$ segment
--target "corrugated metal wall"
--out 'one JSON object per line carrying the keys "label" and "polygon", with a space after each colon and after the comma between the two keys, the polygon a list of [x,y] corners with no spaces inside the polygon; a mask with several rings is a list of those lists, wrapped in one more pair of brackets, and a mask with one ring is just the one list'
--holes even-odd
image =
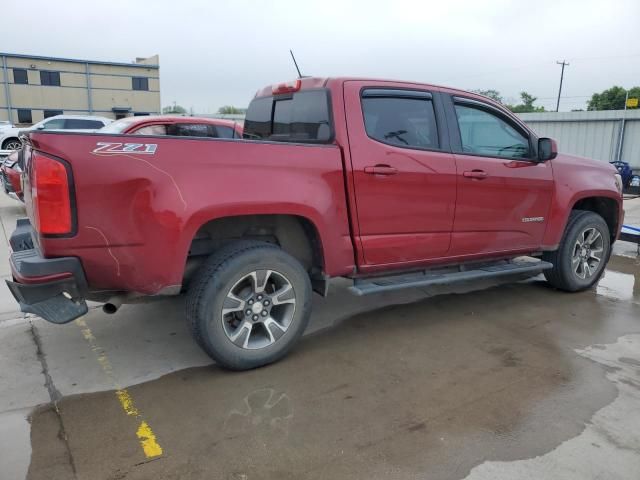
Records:
{"label": "corrugated metal wall", "polygon": [[574,154],[609,162],[617,159],[622,124],[624,118],[624,130],[622,159],[629,162],[633,167],[640,168],[640,111],[636,110],[623,111],[563,112],[548,112],[519,114],[520,118],[541,136],[547,136],[557,140],[560,152]]}

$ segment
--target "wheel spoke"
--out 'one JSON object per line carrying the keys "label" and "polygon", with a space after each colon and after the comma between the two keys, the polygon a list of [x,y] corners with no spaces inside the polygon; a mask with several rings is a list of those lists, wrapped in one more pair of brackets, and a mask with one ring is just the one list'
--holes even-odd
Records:
{"label": "wheel spoke", "polygon": [[223,316],[229,313],[233,312],[242,311],[245,306],[245,301],[238,297],[232,292],[229,292],[224,300],[222,312]]}
{"label": "wheel spoke", "polygon": [[247,348],[247,347],[252,330],[253,327],[251,323],[245,320],[229,337],[232,342],[238,346],[243,348]]}
{"label": "wheel spoke", "polygon": [[577,276],[581,278],[585,278],[584,277],[583,263],[582,258],[578,258],[576,263],[575,264],[574,270]]}
{"label": "wheel spoke", "polygon": [[295,304],[295,293],[292,288],[290,284],[286,284],[272,295],[272,301],[273,305],[290,304]]}
{"label": "wheel spoke", "polygon": [[601,236],[599,232],[595,229],[591,229],[585,241],[588,245],[591,245]]}
{"label": "wheel spoke", "polygon": [[595,248],[591,250],[590,254],[590,258],[597,260],[599,262],[602,258],[603,248]]}
{"label": "wheel spoke", "polygon": [[263,292],[265,289],[272,272],[271,270],[258,270],[260,271],[255,271],[250,274],[252,279],[253,283],[254,292],[259,293]]}
{"label": "wheel spoke", "polygon": [[286,332],[286,328],[279,324],[276,320],[269,316],[263,323],[271,340],[272,343],[276,341]]}
{"label": "wheel spoke", "polygon": [[[242,349],[257,350],[264,348],[276,342],[283,336],[290,326],[296,312],[296,294],[290,280],[281,273],[275,270],[263,269],[253,271],[244,275],[228,291],[221,309],[224,333],[233,344]],[[287,304],[284,308],[278,306]]]}
{"label": "wheel spoke", "polygon": [[583,270],[585,274],[585,277],[582,278],[589,277],[590,277],[592,273],[591,268],[586,260],[583,263]]}

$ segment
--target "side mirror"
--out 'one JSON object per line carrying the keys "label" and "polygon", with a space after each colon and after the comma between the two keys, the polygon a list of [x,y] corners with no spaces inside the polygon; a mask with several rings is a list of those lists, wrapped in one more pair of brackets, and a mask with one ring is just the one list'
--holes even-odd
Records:
{"label": "side mirror", "polygon": [[556,141],[550,138],[540,138],[538,141],[538,159],[541,161],[545,161],[554,159],[558,154]]}
{"label": "side mirror", "polygon": [[45,125],[43,124],[41,125],[39,125],[35,128],[38,130],[43,130],[45,129]]}

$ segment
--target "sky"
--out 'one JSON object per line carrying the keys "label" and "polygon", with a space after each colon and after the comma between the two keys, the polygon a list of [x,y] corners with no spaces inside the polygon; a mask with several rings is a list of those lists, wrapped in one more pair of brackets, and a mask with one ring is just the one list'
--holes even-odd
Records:
{"label": "sky", "polygon": [[567,60],[560,110],[584,108],[590,95],[617,84],[626,88],[640,85],[640,0],[562,0],[506,1],[500,0],[394,1],[325,1],[115,0],[100,3],[75,0],[29,0],[27,7],[17,0],[3,0],[2,17],[19,21],[4,22],[0,31],[0,52],[122,62],[159,53],[162,106],[176,103],[197,113],[214,113],[222,105],[246,107],[258,88],[297,77],[288,49],[293,49],[304,76],[352,76],[397,79],[451,86],[466,89],[497,89],[508,103],[517,103],[523,90],[539,98],[536,104],[554,110],[560,76],[559,60]]}

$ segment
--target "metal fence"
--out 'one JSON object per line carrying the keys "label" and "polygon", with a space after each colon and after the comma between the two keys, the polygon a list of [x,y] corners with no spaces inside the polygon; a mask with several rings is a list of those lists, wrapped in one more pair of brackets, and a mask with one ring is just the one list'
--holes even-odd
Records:
{"label": "metal fence", "polygon": [[630,163],[634,168],[640,168],[640,110],[620,111],[555,112],[527,113],[519,114],[519,117],[541,136],[554,138],[558,143],[559,152],[578,155],[608,162],[613,161],[619,158]]}
{"label": "metal fence", "polygon": [[[640,110],[617,111],[553,112],[527,113],[519,114],[519,117],[541,136],[554,138],[558,143],[560,152],[578,155],[608,162],[615,160],[619,158],[630,163],[633,168],[640,168]],[[224,115],[217,114],[209,115],[200,115],[204,116],[234,120],[243,124],[244,114]],[[0,151],[0,158],[10,153],[5,151]]]}

